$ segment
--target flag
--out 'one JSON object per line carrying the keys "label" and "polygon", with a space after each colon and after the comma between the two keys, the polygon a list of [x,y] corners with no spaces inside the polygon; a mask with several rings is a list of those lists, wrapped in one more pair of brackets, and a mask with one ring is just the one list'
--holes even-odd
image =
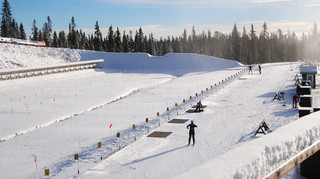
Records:
{"label": "flag", "polygon": [[35,162],[37,162],[37,156],[35,155],[34,163]]}
{"label": "flag", "polygon": [[109,128],[113,127],[112,126],[112,124],[110,124]]}

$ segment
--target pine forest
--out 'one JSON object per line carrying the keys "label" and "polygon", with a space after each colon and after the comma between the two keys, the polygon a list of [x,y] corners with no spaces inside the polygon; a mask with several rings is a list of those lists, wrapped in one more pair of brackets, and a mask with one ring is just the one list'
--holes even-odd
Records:
{"label": "pine forest", "polygon": [[77,29],[75,18],[72,16],[69,26],[69,31],[53,31],[53,23],[48,15],[46,23],[42,27],[38,27],[35,19],[32,23],[31,35],[27,37],[23,24],[16,22],[12,15],[10,6],[8,0],[3,0],[1,12],[1,37],[6,37],[22,39],[29,39],[35,41],[44,41],[48,47],[65,48],[89,50],[120,53],[139,52],[148,53],[155,56],[161,56],[167,53],[193,53],[206,55],[235,60],[245,64],[251,64],[277,62],[284,62],[308,59],[317,61],[319,57],[320,33],[315,22],[311,32],[303,33],[301,37],[297,37],[294,31],[284,31],[279,29],[275,32],[268,32],[267,23],[263,24],[261,32],[257,32],[252,24],[249,30],[244,27],[240,30],[235,23],[230,34],[210,30],[197,33],[194,26],[189,33],[184,29],[181,36],[175,37],[171,36],[155,39],[152,34],[144,34],[142,28],[134,32],[120,32],[119,28],[115,28],[111,25],[106,32],[101,32],[98,20],[94,26],[94,34],[87,34],[80,29]]}

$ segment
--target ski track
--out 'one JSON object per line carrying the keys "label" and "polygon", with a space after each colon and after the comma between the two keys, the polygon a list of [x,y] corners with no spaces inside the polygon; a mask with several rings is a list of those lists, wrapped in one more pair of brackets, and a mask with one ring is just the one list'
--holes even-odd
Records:
{"label": "ski track", "polygon": [[[180,134],[174,134],[167,139],[160,140],[169,143],[155,148],[150,145],[151,139],[146,142],[137,141],[137,143],[141,142],[142,144],[132,144],[128,150],[119,151],[117,155],[113,155],[98,165],[87,171],[81,178],[127,178],[125,177],[138,178],[142,176],[145,178],[170,178],[203,164],[230,150],[235,148],[243,143],[264,136],[259,133],[255,138],[251,135],[262,120],[267,118],[266,122],[271,130],[275,130],[279,127],[297,119],[297,111],[294,112],[295,117],[290,117],[289,121],[279,114],[291,111],[291,103],[290,96],[295,92],[294,83],[294,77],[295,73],[286,74],[290,71],[290,67],[275,66],[271,65],[265,66],[261,76],[254,71],[255,74],[245,74],[241,77],[248,79],[243,81],[241,80],[236,81],[204,99],[203,104],[206,104],[215,106],[214,111],[222,111],[213,113],[212,107],[208,107],[204,110],[209,112],[210,116],[214,115],[213,120],[203,113],[197,114],[182,114],[177,117],[185,118],[190,115],[190,118],[196,118],[195,123],[201,123],[196,131],[196,139],[203,135],[212,135],[214,139],[213,142],[199,140],[194,147],[188,147],[187,151],[183,152],[184,147],[187,142],[183,145],[179,139],[175,139],[176,136],[181,139],[180,132],[172,128],[172,125],[166,124],[158,127],[166,131],[173,131]],[[234,109],[235,112],[244,108],[248,109],[235,119],[230,117],[230,113],[224,112],[223,111]],[[272,99],[277,91],[285,91],[285,101],[273,101]],[[137,148],[141,154],[147,152],[146,157],[140,156],[135,157],[131,156],[133,148]],[[199,127],[203,125],[213,126],[215,122],[220,126],[211,128],[207,131],[202,131]],[[243,102],[235,99],[242,99],[249,98],[252,104],[243,104]],[[274,81],[262,90],[261,87],[266,81]],[[135,145],[144,145],[150,146],[144,149],[140,148]],[[196,157],[191,157],[192,161],[188,161],[188,156],[198,156]],[[239,133],[236,135],[227,136],[231,133]],[[265,114],[264,111],[265,107],[269,108]],[[273,74],[274,71],[280,71],[276,74]],[[181,156],[176,153],[181,151]],[[250,87],[250,93],[246,93]],[[197,155],[197,153],[203,153],[203,155]],[[286,103],[286,107],[281,105]],[[148,168],[148,170],[143,170],[143,168]],[[279,70],[272,69],[277,67]],[[275,111],[270,114],[269,111]],[[170,163],[162,163],[166,161]],[[160,169],[162,165],[164,169]],[[171,166],[174,170],[170,170]],[[157,160],[153,159],[160,158]]]}
{"label": "ski track", "polygon": [[[123,135],[120,140],[115,143],[114,137],[101,138],[102,145],[103,147],[97,150],[95,145],[89,144],[91,145],[84,144],[84,148],[82,143],[87,140],[90,136],[81,137],[81,147],[80,144],[80,136],[79,139],[79,148],[78,152],[80,157],[84,158],[83,161],[79,162],[81,167],[81,172],[94,166],[96,162],[99,162],[101,156],[105,159],[116,151],[121,144],[121,148],[125,147],[130,143],[134,141],[134,138],[138,137],[150,131],[151,128],[154,128],[166,122],[170,116],[175,116],[185,110],[186,106],[190,106],[200,99],[204,98],[210,94],[221,89],[235,79],[231,79],[218,85],[212,89],[201,94],[198,89],[203,89],[203,87],[197,86],[198,96],[192,99],[187,101],[184,105],[180,105],[176,108],[167,104],[171,110],[167,112],[161,113],[161,117],[153,119],[151,118],[148,125],[137,123],[137,130],[133,130],[129,129],[120,131]],[[109,108],[107,104],[104,107],[95,109],[96,110],[86,112],[81,115],[76,115],[70,120],[66,120],[62,122],[56,122],[52,125],[44,127],[17,137],[12,140],[7,140],[3,142],[3,151],[8,151],[7,147],[14,145],[16,145],[16,150],[14,153],[20,154],[22,150],[28,150],[29,146],[37,146],[41,143],[48,142],[38,137],[43,135],[45,131],[50,135],[55,135],[53,143],[58,143],[58,139],[63,135],[64,130],[70,123],[71,129],[74,124],[75,125],[77,120],[81,119],[86,121],[88,119],[93,115],[100,115],[102,108]],[[46,155],[36,153],[32,156],[25,156],[21,158],[32,158],[36,154],[39,161],[44,159],[43,157],[48,157],[54,160],[48,159],[48,158],[44,160],[50,161],[45,163],[39,162],[39,169],[50,168],[51,176],[59,177],[72,176],[77,176],[76,173],[69,171],[76,171],[77,165],[79,163],[72,161],[73,154],[63,152],[58,155],[53,151],[58,150],[62,150],[56,147],[42,151]],[[141,93],[151,94],[152,95],[157,94],[157,91],[162,93],[163,89],[159,91],[159,87],[163,86],[165,81],[170,90],[170,80],[166,80],[161,83],[161,79],[156,85],[148,87],[143,87],[145,88],[138,91],[140,92],[127,96],[131,98]],[[18,177],[27,176],[32,177],[34,174],[29,175],[30,172],[26,172],[23,176],[21,171],[21,174],[15,175]],[[205,73],[201,73],[188,75],[191,77],[194,75],[208,75]],[[119,100],[114,103],[111,104],[122,103],[127,100]],[[25,167],[25,171],[32,171],[29,164],[29,167]],[[36,176],[40,177],[43,172],[37,172]],[[9,84],[6,89],[13,89]],[[225,79],[219,76],[216,81],[220,78]],[[71,136],[74,133],[70,131]],[[71,122],[75,120],[75,124]],[[5,93],[5,90],[1,91]],[[151,112],[155,114],[155,111]],[[30,138],[32,142],[29,142]],[[109,145],[110,142],[113,145]],[[13,166],[9,168],[14,168]]]}
{"label": "ski track", "polygon": [[62,122],[66,120],[71,120],[76,116],[83,115],[88,112],[95,110],[104,106],[118,101],[128,97],[138,92],[140,90],[138,89],[136,90],[134,90],[123,96],[121,96],[113,100],[105,102],[105,103],[91,107],[82,111],[81,112],[68,115],[64,116],[66,117],[61,117],[53,120],[49,122],[42,124],[40,124],[31,128],[20,131],[12,135],[7,136],[0,139],[0,142],[4,142],[11,139],[24,135],[35,130],[50,126],[60,122]]}
{"label": "ski track", "polygon": [[[191,106],[197,101],[202,100],[224,88],[225,86],[229,85],[236,80],[242,76],[247,72],[245,71],[240,74],[234,77],[229,80],[223,82],[203,93],[199,93],[199,95],[177,106],[176,109],[172,109],[162,114],[158,117],[150,120],[149,123],[143,123],[136,126],[136,130],[129,129],[125,129],[122,131],[120,131],[122,137],[118,139],[114,136],[101,139],[102,148],[97,148],[96,144],[92,146],[84,148],[78,155],[83,159],[83,163],[81,165],[83,170],[85,171],[96,165],[95,163],[98,163],[114,154],[138,139],[143,138],[143,135],[147,134],[151,131],[164,124],[171,118],[185,112],[186,107]],[[59,176],[59,172],[62,172],[61,168],[72,167],[72,165],[77,165],[76,161],[68,159],[52,165],[53,171],[52,176]],[[169,152],[182,149],[187,146],[184,145],[168,151],[157,155],[164,155]],[[143,161],[149,159],[148,158],[133,161],[122,166],[129,166],[132,164]],[[72,158],[73,156],[72,154],[66,158]],[[77,178],[77,176],[72,175],[68,176]],[[142,91],[148,91],[146,88]],[[173,170],[171,173],[175,173]],[[64,173],[60,175],[66,175]],[[87,165],[82,165],[85,163]]]}

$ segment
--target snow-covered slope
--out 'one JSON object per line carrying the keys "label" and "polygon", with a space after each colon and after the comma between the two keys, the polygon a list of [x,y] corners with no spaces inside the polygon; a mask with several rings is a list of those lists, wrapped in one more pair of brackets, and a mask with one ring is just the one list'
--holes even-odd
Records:
{"label": "snow-covered slope", "polygon": [[232,60],[227,60],[214,57],[194,54],[172,53],[167,54],[164,56],[151,56],[145,53],[109,53],[86,51],[80,51],[81,60],[104,59],[105,61],[102,65],[103,69],[110,71],[133,72],[158,73],[168,73],[172,74],[176,76],[180,76],[187,73],[202,71],[216,71],[220,69],[224,69],[229,68],[238,67],[241,65],[237,62]]}
{"label": "snow-covered slope", "polygon": [[80,55],[73,50],[67,49],[59,49],[40,47],[36,47],[20,45],[16,45],[3,43],[0,43],[0,70],[8,69],[23,68],[53,65],[70,62],[74,62],[79,61]]}
{"label": "snow-covered slope", "polygon": [[170,53],[163,56],[151,56],[145,53],[109,53],[67,49],[56,48],[33,47],[20,45],[6,44],[0,43],[1,54],[0,55],[0,69],[7,69],[22,68],[44,66],[52,65],[71,62],[91,60],[102,59],[106,60],[100,65],[105,71],[120,72],[158,73],[169,73],[178,76],[191,72],[206,71],[214,71],[222,69],[237,67],[242,66],[238,62],[231,60],[227,60],[208,56],[192,54],[178,54]]}
{"label": "snow-covered slope", "polygon": [[[315,131],[319,131],[319,124],[313,118],[317,118],[319,114],[315,113],[308,120],[298,119],[298,111],[291,108],[291,98],[295,91],[294,78],[299,69],[297,63],[262,64],[262,75],[254,70],[254,74],[241,73],[241,80],[238,75],[226,82],[220,83],[246,67],[234,61],[193,54],[168,54],[162,57],[153,57],[143,53],[131,53],[125,54],[94,52],[88,51],[17,46],[10,44],[0,44],[0,65],[2,69],[41,66],[77,61],[104,59],[102,70],[89,70],[23,79],[0,81],[0,139],[0,178],[43,178],[45,169],[50,169],[50,176],[57,178],[77,177],[82,178],[205,178],[209,177],[220,178],[258,178],[265,175],[287,158],[301,150],[315,140],[319,140],[319,136]],[[195,121],[198,126],[196,130],[196,146],[186,147],[188,136],[186,124],[171,124],[166,122],[173,118],[183,118]],[[270,135],[253,137],[257,125],[264,119],[273,131]],[[203,113],[191,114],[184,112],[199,100],[208,106]],[[145,137],[154,130],[171,131],[171,135],[163,139]],[[285,91],[285,101],[272,101],[276,91]],[[75,161],[73,156],[79,153],[79,160]],[[102,142],[102,148],[97,148],[97,142]],[[121,134],[120,138],[115,137],[117,132]],[[136,129],[132,129],[132,124],[136,124]],[[144,121],[149,117],[149,123]],[[125,147],[117,152],[118,148]],[[318,101],[315,97],[314,104]],[[158,111],[160,116],[155,116]]]}

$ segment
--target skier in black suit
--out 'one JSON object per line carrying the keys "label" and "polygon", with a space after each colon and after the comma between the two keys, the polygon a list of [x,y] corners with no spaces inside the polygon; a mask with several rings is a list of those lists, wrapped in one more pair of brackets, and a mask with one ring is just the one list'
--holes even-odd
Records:
{"label": "skier in black suit", "polygon": [[194,124],[192,120],[191,119],[191,124],[187,125],[187,129],[189,129],[189,136],[188,145],[190,145],[191,136],[193,140],[193,146],[195,143],[195,136],[194,138],[195,133],[194,128],[198,126]]}

